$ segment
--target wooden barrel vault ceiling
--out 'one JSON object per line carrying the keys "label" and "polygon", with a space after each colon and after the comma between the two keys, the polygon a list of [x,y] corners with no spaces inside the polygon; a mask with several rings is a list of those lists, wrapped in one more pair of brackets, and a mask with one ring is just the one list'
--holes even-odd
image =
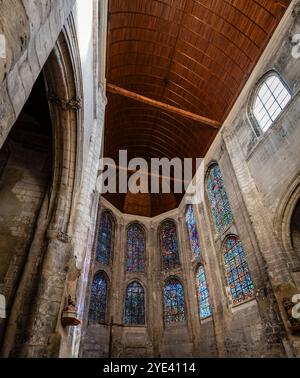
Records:
{"label": "wooden barrel vault ceiling", "polygon": [[[218,133],[218,129],[228,114],[284,13],[290,1],[284,0],[109,0],[108,53],[107,63],[108,101],[105,130],[104,149],[104,156],[118,160],[119,150],[127,150],[129,159],[136,157],[142,157],[146,159],[168,157],[191,158],[204,157],[212,142]],[[106,194],[106,198],[123,212],[147,216],[154,216],[174,208],[179,205],[183,195],[169,194],[144,195]],[[140,95],[152,101],[137,101]],[[161,104],[173,107],[171,112],[165,109]],[[182,114],[179,110],[184,110],[188,115]],[[135,99],[126,92],[135,94]]]}

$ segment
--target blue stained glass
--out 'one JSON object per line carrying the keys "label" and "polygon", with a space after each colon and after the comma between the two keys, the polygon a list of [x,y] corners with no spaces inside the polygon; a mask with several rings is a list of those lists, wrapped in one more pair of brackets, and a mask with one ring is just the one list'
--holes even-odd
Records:
{"label": "blue stained glass", "polygon": [[161,251],[163,263],[163,267],[167,269],[174,268],[180,265],[179,254],[178,243],[175,223],[171,221],[167,221],[162,224],[160,231],[160,241]]}
{"label": "blue stained glass", "polygon": [[143,228],[138,224],[133,224],[129,226],[127,234],[127,272],[144,272],[144,266],[145,244],[145,234]]}
{"label": "blue stained glass", "polygon": [[107,294],[107,281],[103,273],[100,272],[95,275],[92,285],[89,313],[89,321],[95,323],[102,323],[106,321],[106,316]]}
{"label": "blue stained glass", "polygon": [[202,266],[201,266],[198,268],[196,280],[197,282],[197,293],[199,309],[199,314],[201,319],[209,318],[212,314],[209,298],[209,294],[207,284],[204,267]]}
{"label": "blue stained glass", "polygon": [[248,264],[241,242],[238,238],[234,236],[230,236],[226,241],[226,250],[224,254],[225,271],[227,279],[228,285],[229,285],[234,305],[251,298],[254,294],[254,286],[250,274]]}
{"label": "blue stained glass", "polygon": [[145,324],[145,311],[144,294],[144,290],[142,286],[137,282],[132,282],[127,288],[126,294],[125,305],[125,324],[132,325],[141,325]]}
{"label": "blue stained glass", "polygon": [[98,239],[97,245],[96,256],[97,261],[105,265],[110,265],[111,252],[112,242],[112,237],[113,223],[111,215],[107,212],[104,212],[101,216],[100,224],[99,228]]}
{"label": "blue stained glass", "polygon": [[185,320],[184,298],[183,287],[179,280],[175,278],[170,278],[167,282],[164,289],[164,315],[165,323],[169,324],[172,323],[184,322]]}
{"label": "blue stained glass", "polygon": [[216,228],[219,233],[224,231],[225,228],[233,222],[233,217],[228,197],[225,189],[223,180],[222,175],[220,169],[218,165],[214,165],[210,170],[208,178],[207,186],[208,190],[208,195],[211,207],[213,218]]}
{"label": "blue stained glass", "polygon": [[186,219],[188,230],[191,249],[195,257],[200,257],[201,253],[201,251],[198,232],[197,227],[196,220],[194,214],[193,207],[190,203],[190,205],[187,205],[186,215]]}

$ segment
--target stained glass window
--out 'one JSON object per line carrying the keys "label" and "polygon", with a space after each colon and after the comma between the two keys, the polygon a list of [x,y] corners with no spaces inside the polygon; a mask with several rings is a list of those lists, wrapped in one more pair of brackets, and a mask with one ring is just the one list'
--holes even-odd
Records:
{"label": "stained glass window", "polygon": [[109,265],[111,256],[112,241],[113,221],[111,216],[108,212],[104,212],[101,216],[99,229],[97,245],[96,256],[97,261],[105,265]]}
{"label": "stained glass window", "polygon": [[165,323],[169,324],[172,323],[176,323],[185,321],[184,297],[183,287],[179,280],[175,278],[170,278],[167,282],[164,289],[164,315]]}
{"label": "stained glass window", "polygon": [[180,265],[178,243],[175,223],[171,221],[167,221],[162,224],[160,231],[160,242],[163,264],[164,268],[168,269],[176,267]]}
{"label": "stained glass window", "polygon": [[132,282],[127,288],[126,294],[125,305],[125,324],[134,325],[141,325],[145,324],[145,311],[144,294],[144,290],[142,286],[137,282]]}
{"label": "stained glass window", "polygon": [[106,321],[106,316],[107,294],[107,281],[105,276],[102,272],[98,272],[95,276],[92,285],[89,313],[89,321],[95,323],[102,323]]}
{"label": "stained glass window", "polygon": [[253,113],[260,127],[263,132],[267,131],[274,122],[279,116],[290,101],[292,97],[288,90],[281,80],[277,74],[273,74],[263,81],[256,96],[253,106]]}
{"label": "stained glass window", "polygon": [[129,226],[127,233],[127,272],[144,272],[144,265],[145,243],[145,234],[143,228],[138,224],[133,224]]}
{"label": "stained glass window", "polygon": [[216,228],[219,233],[223,231],[229,225],[233,222],[233,217],[228,197],[225,189],[223,180],[222,175],[220,169],[218,165],[214,165],[210,170],[207,183],[208,191],[208,195],[211,207],[213,218]]}
{"label": "stained glass window", "polygon": [[201,253],[200,243],[199,242],[199,238],[196,221],[194,214],[193,207],[190,203],[188,206],[187,204],[186,217],[186,221],[188,229],[189,236],[191,249],[195,257],[200,257]]}
{"label": "stained glass window", "polygon": [[241,242],[238,238],[234,236],[229,236],[226,241],[224,257],[225,270],[228,284],[230,288],[232,298],[235,305],[252,297],[254,293],[254,288],[253,283],[250,276],[248,264]]}
{"label": "stained glass window", "polygon": [[198,269],[196,278],[197,286],[197,293],[199,309],[199,314],[201,319],[204,319],[209,317],[212,315],[210,303],[209,299],[209,295],[206,278],[204,267],[201,264]]}

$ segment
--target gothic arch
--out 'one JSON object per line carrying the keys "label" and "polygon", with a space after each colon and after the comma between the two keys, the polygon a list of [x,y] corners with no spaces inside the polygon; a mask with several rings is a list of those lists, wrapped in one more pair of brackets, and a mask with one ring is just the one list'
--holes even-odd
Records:
{"label": "gothic arch", "polygon": [[[67,280],[72,281],[77,279],[77,273],[71,244],[76,208],[76,190],[80,186],[82,167],[82,141],[83,137],[82,87],[80,60],[73,19],[70,15],[43,69],[43,73],[48,100],[52,126],[53,142],[52,178],[44,198],[38,218],[37,223],[22,274],[15,292],[9,316],[6,324],[1,353],[2,356],[9,356],[15,348],[22,356],[30,355],[30,351],[34,346],[36,333],[41,334],[40,345],[40,353],[44,356],[49,354],[49,335],[56,332],[60,335],[61,331],[57,325],[61,308],[57,301],[59,294],[64,305],[67,296],[66,287]],[[26,344],[18,338],[17,321],[22,313],[22,322],[26,332]],[[52,314],[50,321],[42,322],[44,310],[51,307]],[[29,296],[34,303],[34,311],[30,312],[26,303]],[[43,280],[44,284],[36,291],[39,280]],[[56,299],[54,296],[54,287],[56,292]],[[48,273],[51,266],[51,274]],[[38,268],[38,274],[34,273]],[[66,269],[69,265],[68,274]]]}
{"label": "gothic arch", "polygon": [[[205,174],[204,183],[204,193],[206,204],[207,202],[209,219],[211,227],[213,227],[215,234],[219,236],[224,235],[231,227],[234,223],[234,219],[232,211],[232,206],[224,180],[224,176],[219,163],[212,160],[207,167]],[[222,207],[222,211],[217,212],[222,215],[221,222],[219,222],[219,215],[216,219],[216,213],[214,216],[213,209],[214,209],[212,201],[210,200],[208,184],[209,184],[209,177],[211,172],[215,167],[219,169],[220,174],[219,178],[222,182],[223,195],[219,199],[221,203]],[[219,198],[221,193],[219,189]],[[226,215],[224,218],[224,214]]]}
{"label": "gothic arch", "polygon": [[143,264],[144,266],[142,270],[138,270],[138,272],[142,273],[146,273],[147,269],[147,231],[145,225],[139,221],[136,220],[131,222],[127,224],[125,232],[126,232],[126,241],[125,246],[126,244],[126,248],[125,257],[126,255],[125,262],[125,270],[129,273],[134,273],[137,271],[131,271],[128,266],[128,245],[129,247],[128,233],[131,227],[136,226],[142,231],[143,235],[144,243],[143,260]]}
{"label": "gothic arch", "polygon": [[[111,283],[110,279],[107,274],[104,270],[98,270],[94,275],[93,274],[92,285],[89,297],[89,303],[88,307],[89,311],[89,316],[88,322],[93,324],[95,322],[93,322],[91,314],[93,309],[92,308],[92,301],[98,299],[93,298],[93,294],[92,294],[94,283],[95,283],[97,278],[103,278],[104,281],[106,286],[105,299],[105,307],[104,312],[103,319],[101,319],[100,323],[102,323],[108,322],[110,313],[110,295]],[[96,323],[99,323],[97,320]]]}
{"label": "gothic arch", "polygon": [[173,323],[177,323],[177,321],[167,321],[166,318],[171,316],[166,314],[166,287],[172,283],[172,281],[177,283],[181,286],[183,298],[183,303],[182,310],[184,311],[179,311],[179,315],[183,316],[183,318],[178,320],[179,323],[186,323],[187,321],[188,315],[188,311],[186,289],[185,287],[183,278],[176,274],[175,275],[171,275],[166,278],[162,281],[162,299],[163,319],[164,327],[165,327]]}
{"label": "gothic arch", "polygon": [[[148,314],[148,304],[147,291],[147,287],[145,283],[140,279],[134,278],[129,280],[126,284],[124,288],[123,305],[124,321],[124,325],[127,326],[135,326],[137,325],[142,326],[146,326],[147,322]],[[135,284],[136,284],[142,289],[143,309],[143,322],[139,323],[139,322],[134,323],[128,322],[126,321],[127,307],[128,290]]]}
{"label": "gothic arch", "polygon": [[292,227],[293,218],[296,209],[299,205],[300,197],[300,175],[297,175],[288,187],[285,194],[281,200],[277,209],[276,214],[274,221],[274,226],[285,253],[288,260],[288,264],[290,268],[298,270],[300,267],[300,254],[295,250],[293,242]]}
{"label": "gothic arch", "polygon": [[99,240],[100,226],[102,217],[106,214],[109,216],[112,223],[111,241],[110,244],[110,254],[109,263],[108,265],[102,264],[103,265],[103,269],[107,269],[105,268],[111,269],[113,263],[114,255],[115,238],[116,232],[116,227],[117,221],[115,216],[112,211],[108,208],[105,207],[101,209],[99,204],[97,219],[96,224],[96,229],[93,248],[95,262],[97,262],[101,264],[101,262],[97,260],[97,251]]}
{"label": "gothic arch", "polygon": [[76,201],[75,190],[79,188],[81,182],[82,168],[82,150],[83,130],[83,115],[82,106],[83,96],[81,72],[79,53],[75,37],[75,28],[72,17],[70,17],[67,24],[61,33],[56,44],[45,65],[44,70],[44,74],[46,85],[53,128],[54,150],[54,159],[53,180],[51,189],[50,206],[56,201],[56,215],[53,221],[59,223],[63,231],[67,233],[71,231],[69,228],[74,217],[74,208],[70,205]]}
{"label": "gothic arch", "polygon": [[[253,299],[255,294],[255,286],[253,282],[248,257],[244,248],[242,241],[238,235],[239,234],[228,233],[223,239],[221,246],[221,252],[219,258],[221,259],[220,264],[222,271],[222,281],[226,292],[226,296],[228,299],[231,306],[236,306],[243,303]],[[227,249],[226,244],[230,238],[235,239],[236,243],[234,246],[240,245],[242,249],[242,253],[238,256],[244,256],[246,265],[241,264],[240,267],[243,267],[243,273],[247,273],[247,280],[248,276],[252,285],[252,291],[250,288],[250,283],[248,281],[247,290],[250,292],[245,295],[246,299],[239,300],[234,303],[233,293],[230,289],[230,286],[226,274],[226,270],[225,255],[228,250]]]}
{"label": "gothic arch", "polygon": [[[198,262],[193,270],[194,284],[194,289],[196,290],[197,302],[197,307],[198,313],[200,320],[202,320],[208,318],[212,316],[211,297],[210,293],[210,289],[207,278],[207,266],[202,262]],[[199,293],[200,289],[198,277],[200,269],[202,269],[203,273],[204,274],[202,283],[206,283],[205,284],[206,291],[205,289],[202,291],[207,293],[207,297],[203,299],[203,298],[204,297],[200,298]],[[202,306],[205,302],[205,304],[203,307],[207,307],[204,309],[205,315],[199,313],[199,309],[201,313],[202,312]]]}
{"label": "gothic arch", "polygon": [[[160,261],[162,269],[166,271],[170,269],[175,269],[181,266],[180,245],[178,230],[178,222],[173,218],[167,218],[163,220],[162,220],[159,225],[157,229],[157,234],[158,248],[160,255]],[[171,268],[166,268],[163,257],[161,245],[161,233],[163,229],[163,226],[168,223],[172,223],[175,227],[175,233],[177,244],[178,251],[177,263],[175,260],[175,265],[170,267]]]}
{"label": "gothic arch", "polygon": [[248,120],[250,123],[251,127],[254,131],[256,136],[259,137],[263,135],[264,133],[261,129],[255,116],[253,112],[253,108],[256,97],[261,88],[263,84],[268,78],[272,76],[276,76],[280,81],[284,87],[285,87],[289,94],[293,97],[293,92],[290,86],[282,75],[275,69],[271,69],[266,72],[259,78],[254,86],[253,90],[249,92],[247,103],[247,109],[246,116]]}

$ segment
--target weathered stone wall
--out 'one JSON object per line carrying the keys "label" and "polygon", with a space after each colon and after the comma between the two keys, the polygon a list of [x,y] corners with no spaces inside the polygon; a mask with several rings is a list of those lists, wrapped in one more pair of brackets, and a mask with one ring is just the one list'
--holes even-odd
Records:
{"label": "weathered stone wall", "polygon": [[[1,355],[6,355],[39,357],[76,356],[79,337],[75,329],[71,331],[61,326],[61,315],[69,293],[76,302],[80,314],[81,286],[85,283],[84,262],[89,260],[89,241],[94,230],[93,207],[97,206],[97,198],[94,194],[96,185],[98,163],[101,150],[104,115],[106,101],[104,76],[105,66],[105,50],[96,47],[102,43],[105,47],[105,35],[100,35],[98,1],[74,0],[42,1],[20,0],[1,1],[0,32],[6,38],[6,58],[0,58],[0,145],[2,146],[27,100],[35,81],[43,68],[47,89],[54,137],[53,142],[53,176],[47,175],[48,195],[44,200],[28,249],[28,255],[14,295],[13,305],[9,312]],[[1,157],[1,171],[4,166],[5,156]],[[78,276],[83,277],[78,285]],[[27,158],[38,158],[28,154]],[[31,224],[36,219],[30,218]],[[38,161],[42,165],[42,157]]]}
{"label": "weathered stone wall", "polygon": [[1,9],[0,22],[0,33],[5,35],[6,43],[6,59],[0,59],[0,112],[1,116],[0,121],[0,145],[1,147],[23,107],[30,93],[34,83],[43,67],[76,0],[62,0],[54,1],[42,0],[37,2],[30,0],[2,0],[0,4]]}
{"label": "weathered stone wall", "polygon": [[[0,282],[9,281],[11,285],[6,285],[7,290],[14,287],[15,272],[18,266],[21,267],[25,252],[31,239],[36,220],[51,172],[50,160],[51,156],[51,139],[46,136],[37,136],[34,132],[26,131],[22,131],[23,122],[35,122],[31,119],[18,123],[18,129],[13,131],[8,144],[9,154],[5,167],[1,174],[0,189],[1,206],[0,225],[0,245],[1,251],[0,264],[1,268],[0,275]],[[36,161],[35,170],[32,169],[32,161]],[[5,294],[7,299],[8,290]],[[15,264],[11,264],[13,259]]]}
{"label": "weathered stone wall", "polygon": [[[112,318],[115,325],[112,330],[111,340],[113,357],[173,357],[216,356],[217,354],[213,322],[211,318],[200,323],[196,293],[195,273],[197,264],[193,259],[189,244],[186,246],[183,234],[187,232],[186,227],[180,214],[175,210],[152,219],[123,214],[102,198],[99,206],[97,230],[102,212],[107,209],[112,213],[115,220],[113,243],[113,257],[110,268],[95,261],[96,243],[93,247],[92,269],[87,290],[81,350],[81,356],[86,357],[108,357],[109,325],[97,325],[88,323],[89,296],[93,277],[96,272],[103,271],[108,278],[109,292],[107,312],[107,324]],[[164,325],[163,316],[163,293],[165,279],[175,275],[184,284],[185,312],[186,321],[182,324]],[[158,237],[158,230],[161,223],[167,218],[175,221],[177,225],[181,264],[179,268],[164,271],[161,266],[161,258]],[[138,222],[146,231],[145,272],[133,273],[126,272],[126,256],[127,252],[126,241],[127,227],[134,222]],[[124,307],[126,288],[135,279],[142,284],[145,291],[145,304],[146,322],[145,326],[124,326]],[[97,240],[97,232],[94,239]]]}

